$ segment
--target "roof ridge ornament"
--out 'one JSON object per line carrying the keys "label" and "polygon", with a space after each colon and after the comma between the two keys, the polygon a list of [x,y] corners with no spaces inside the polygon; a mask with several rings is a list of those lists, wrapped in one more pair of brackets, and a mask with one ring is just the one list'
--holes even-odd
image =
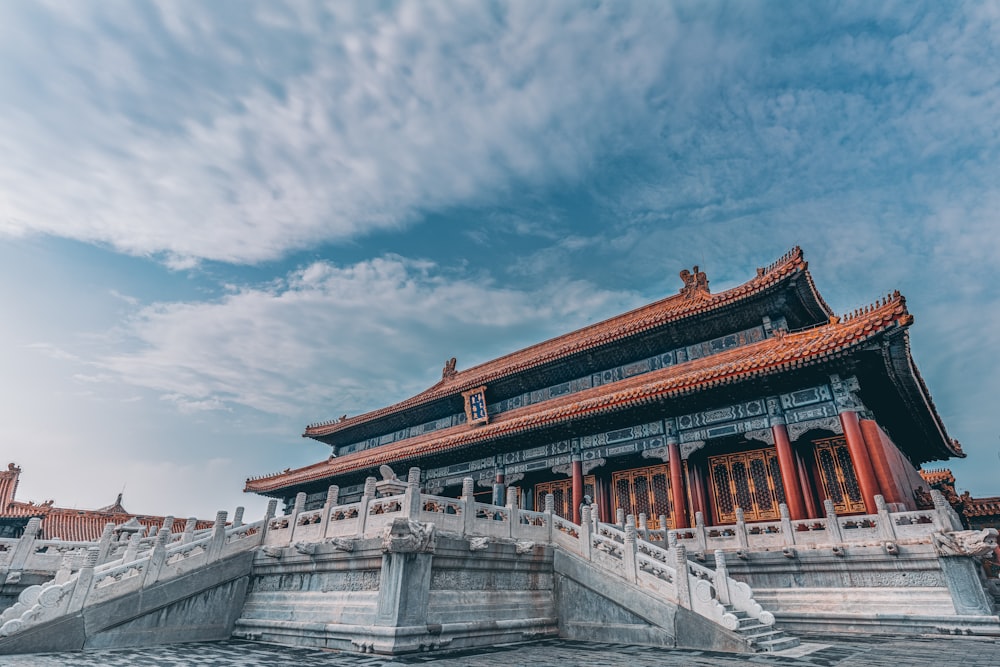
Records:
{"label": "roof ridge ornament", "polygon": [[442,381],[444,381],[454,377],[457,375],[456,364],[457,366],[457,360],[455,356],[446,361],[442,371]]}
{"label": "roof ridge ornament", "polygon": [[706,295],[710,293],[708,285],[709,282],[705,273],[699,270],[699,266],[696,264],[691,272],[686,269],[680,271],[679,275],[685,285],[680,289],[680,294],[688,298],[692,298],[698,295]]}

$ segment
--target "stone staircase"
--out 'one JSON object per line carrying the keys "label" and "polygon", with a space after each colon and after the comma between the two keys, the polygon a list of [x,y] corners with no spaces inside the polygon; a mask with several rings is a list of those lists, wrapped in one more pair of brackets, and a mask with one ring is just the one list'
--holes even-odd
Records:
{"label": "stone staircase", "polygon": [[738,610],[731,605],[724,605],[726,611],[737,618],[738,624],[735,630],[746,642],[749,647],[755,652],[775,652],[795,647],[801,645],[798,637],[792,636],[781,630],[777,629],[772,625],[765,625],[758,620],[750,617],[746,612]]}

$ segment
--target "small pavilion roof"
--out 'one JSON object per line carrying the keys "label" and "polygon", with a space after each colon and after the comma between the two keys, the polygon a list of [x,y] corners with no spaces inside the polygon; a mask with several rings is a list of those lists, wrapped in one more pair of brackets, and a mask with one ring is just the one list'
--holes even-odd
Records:
{"label": "small pavilion roof", "polygon": [[675,322],[741,303],[782,282],[800,275],[804,278],[808,293],[827,318],[834,313],[818,293],[800,247],[796,246],[770,266],[758,269],[756,275],[745,283],[716,294],[709,293],[706,285],[704,289],[685,288],[679,293],[625,313],[461,371],[454,370],[452,360],[438,383],[417,395],[395,404],[355,416],[308,425],[302,436],[318,438],[348,429],[485,384],[537,367]]}
{"label": "small pavilion roof", "polygon": [[[269,476],[247,479],[245,491],[267,493],[337,475],[370,469],[377,466],[509,437],[525,432],[567,423],[577,419],[662,401],[715,387],[741,382],[835,359],[849,354],[888,332],[905,330],[913,321],[902,296],[897,292],[845,319],[831,317],[829,323],[798,332],[777,335],[759,342],[543,402],[499,413],[487,424],[475,427],[463,424]],[[913,363],[910,383],[931,417],[934,450],[945,456],[964,456],[948,437]]]}

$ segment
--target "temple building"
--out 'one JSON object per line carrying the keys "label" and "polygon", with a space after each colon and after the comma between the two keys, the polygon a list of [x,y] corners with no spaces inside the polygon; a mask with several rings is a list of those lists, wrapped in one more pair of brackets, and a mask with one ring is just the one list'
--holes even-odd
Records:
{"label": "temple building", "polygon": [[823,517],[825,499],[831,499],[838,515],[876,513],[875,496],[881,494],[892,511],[916,510],[930,485],[918,472],[924,463],[966,456],[946,430],[910,354],[908,331],[913,319],[898,291],[847,316],[836,316],[818,292],[798,247],[739,286],[712,294],[705,272],[683,270],[681,292],[640,308],[461,371],[453,358],[446,363],[439,382],[409,399],[368,413],[307,426],[304,435],[330,445],[330,459],[302,468],[247,480],[245,491],[282,499],[289,508],[298,492],[307,493],[306,509],[322,507],[330,484],[338,485],[343,503],[361,496],[365,482],[381,466],[421,468],[421,485],[428,493],[458,497],[465,477],[475,478],[478,494],[501,505],[511,486],[522,509],[540,508],[545,494],[554,494],[557,514],[577,522],[585,496],[595,503],[603,521],[613,521],[618,510],[677,528],[692,527],[699,512],[707,525],[733,524],[739,507],[747,522],[776,520],[784,502],[793,520]]}
{"label": "temple building", "polygon": [[[20,537],[31,518],[41,519],[41,531],[37,538],[42,539],[59,539],[67,541],[98,541],[107,523],[113,523],[120,528],[128,523],[129,528],[141,526],[148,530],[154,527],[161,528],[166,516],[140,515],[129,513],[122,505],[122,494],[118,493],[116,501],[107,506],[93,510],[57,507],[52,499],[39,503],[17,501],[15,497],[20,478],[21,468],[10,462],[6,470],[0,470],[0,538]],[[211,528],[213,521],[197,521],[196,530]]]}

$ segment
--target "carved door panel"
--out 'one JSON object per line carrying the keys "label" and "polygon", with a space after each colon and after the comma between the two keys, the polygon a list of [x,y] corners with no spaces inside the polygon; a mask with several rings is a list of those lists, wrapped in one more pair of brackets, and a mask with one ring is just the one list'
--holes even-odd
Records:
{"label": "carved door panel", "polygon": [[[536,511],[544,511],[544,499],[546,495],[551,493],[554,497],[554,512],[562,518],[569,520],[573,519],[572,504],[572,477],[548,482],[536,484],[534,488]],[[595,479],[593,475],[584,476],[584,496],[589,495],[593,501],[595,497]]]}
{"label": "carved door panel", "polygon": [[784,502],[784,493],[776,454],[771,450],[757,450],[741,453],[709,457],[709,469],[711,478],[713,506],[718,523],[731,523],[736,521],[736,508],[742,508],[746,521],[774,520],[780,517],[779,504]]}
{"label": "carved door panel", "polygon": [[636,469],[616,472],[612,477],[612,504],[614,509],[622,508],[626,515],[631,514],[638,518],[638,514],[646,514],[649,527],[657,527],[658,516],[666,515],[669,527],[673,528],[669,468],[666,464]]}
{"label": "carved door panel", "polygon": [[862,513],[866,511],[847,445],[844,438],[841,436],[814,441],[816,458],[823,487],[823,499],[828,498],[833,501],[837,514]]}

